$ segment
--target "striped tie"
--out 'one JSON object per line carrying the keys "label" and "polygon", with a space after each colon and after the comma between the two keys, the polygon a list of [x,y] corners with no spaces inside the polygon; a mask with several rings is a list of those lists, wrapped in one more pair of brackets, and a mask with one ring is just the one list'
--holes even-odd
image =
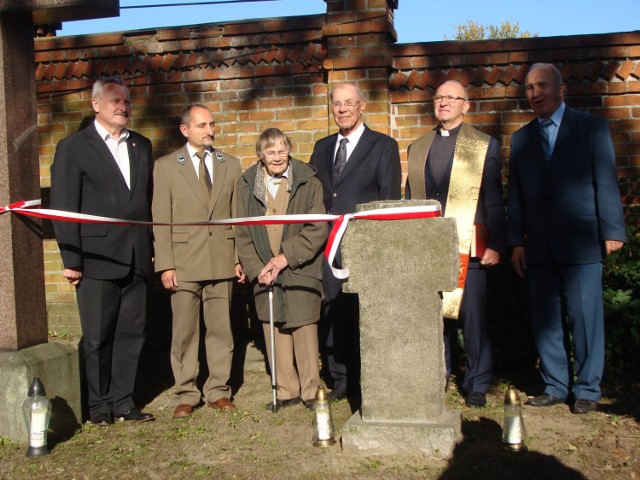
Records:
{"label": "striped tie", "polygon": [[549,161],[552,152],[551,151],[549,127],[555,123],[550,119],[544,119],[540,124],[541,141],[544,157],[546,161]]}
{"label": "striped tie", "polygon": [[346,164],[347,160],[347,143],[350,141],[346,138],[340,139],[340,144],[336,154],[333,170],[333,184],[336,184]]}

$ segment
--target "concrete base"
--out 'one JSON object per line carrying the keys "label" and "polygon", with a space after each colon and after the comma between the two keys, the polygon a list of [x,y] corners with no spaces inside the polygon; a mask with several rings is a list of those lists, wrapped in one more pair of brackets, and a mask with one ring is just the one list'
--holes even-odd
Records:
{"label": "concrete base", "polygon": [[361,453],[373,455],[404,454],[422,454],[446,459],[451,457],[457,442],[462,439],[461,428],[461,411],[445,411],[440,419],[434,422],[389,422],[363,421],[358,411],[350,418],[341,430],[343,451],[348,452]]}
{"label": "concrete base", "polygon": [[81,408],[81,388],[79,362],[79,355],[77,344],[53,342],[19,350],[0,352],[0,413],[0,437],[26,444],[28,443],[28,433],[25,422],[22,405],[27,396],[28,389],[34,377],[40,377],[45,387],[47,395],[52,404],[52,414],[48,434],[48,441],[50,445],[73,435],[80,425],[82,417]]}

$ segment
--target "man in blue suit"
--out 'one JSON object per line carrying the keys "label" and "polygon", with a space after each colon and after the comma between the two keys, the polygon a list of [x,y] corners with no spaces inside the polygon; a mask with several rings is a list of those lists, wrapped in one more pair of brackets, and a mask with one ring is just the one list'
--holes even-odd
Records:
{"label": "man in blue suit", "polygon": [[[595,411],[601,394],[600,383],[604,366],[604,328],[602,290],[602,263],[604,256],[622,247],[625,240],[625,227],[616,173],[614,149],[607,122],[596,116],[574,110],[564,104],[565,85],[557,68],[550,64],[534,64],[528,72],[525,82],[526,96],[537,118],[513,134],[511,144],[508,191],[508,245],[513,247],[512,264],[517,274],[527,280],[534,337],[541,362],[541,373],[545,388],[543,394],[529,399],[528,404],[541,407],[553,405],[572,399],[572,412],[578,414]],[[573,343],[574,369],[572,373],[563,324],[565,320]]]}
{"label": "man in blue suit", "polygon": [[[355,212],[357,204],[380,200],[399,200],[401,195],[401,168],[398,144],[393,138],[370,129],[364,124],[362,119],[367,103],[358,87],[352,83],[342,83],[335,86],[331,93],[331,107],[335,123],[339,128],[339,132],[322,139],[315,144],[310,163],[317,168],[317,177],[322,183],[324,194],[324,203],[328,213],[339,214]],[[335,278],[325,260],[323,271],[323,282],[325,291],[324,310],[324,320],[327,330],[324,350],[327,356],[328,369],[334,383],[329,396],[331,400],[339,400],[348,395],[357,398],[359,394],[358,323],[359,307],[356,295],[342,292],[342,280]],[[340,248],[336,255],[336,265],[340,266],[341,259]]]}

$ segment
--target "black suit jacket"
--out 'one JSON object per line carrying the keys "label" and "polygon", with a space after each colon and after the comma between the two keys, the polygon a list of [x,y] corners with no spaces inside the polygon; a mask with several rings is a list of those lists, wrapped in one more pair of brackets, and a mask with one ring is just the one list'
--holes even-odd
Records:
{"label": "black suit jacket", "polygon": [[527,263],[543,262],[550,252],[556,261],[569,264],[595,263],[603,259],[603,240],[625,240],[625,228],[615,164],[615,155],[608,123],[600,117],[575,110],[567,106],[564,113],[550,161],[546,162],[542,152],[538,120],[534,120],[517,131],[512,135],[508,189],[508,246],[525,246]]}
{"label": "black suit jacket", "polygon": [[[150,209],[152,190],[152,148],[149,139],[131,130],[127,141],[131,173],[131,190],[127,187],[125,180],[114,158],[92,122],[89,127],[64,139],[58,143],[51,171],[51,208],[61,210],[110,217],[147,221],[151,219]],[[97,279],[115,279],[127,276],[133,264],[138,274],[147,275],[153,272],[151,260],[152,256],[151,229],[145,226],[130,226],[95,224],[54,221],[54,230],[65,268],[81,268],[84,276]]]}
{"label": "black suit jacket", "polygon": [[335,214],[354,213],[357,204],[380,200],[399,200],[401,196],[401,168],[398,144],[394,139],[384,134],[372,130],[365,126],[365,130],[348,160],[340,178],[334,187],[332,180],[333,165],[338,134],[333,134],[316,142],[310,161],[317,169],[317,177],[322,183],[324,194],[324,202],[327,212]]}

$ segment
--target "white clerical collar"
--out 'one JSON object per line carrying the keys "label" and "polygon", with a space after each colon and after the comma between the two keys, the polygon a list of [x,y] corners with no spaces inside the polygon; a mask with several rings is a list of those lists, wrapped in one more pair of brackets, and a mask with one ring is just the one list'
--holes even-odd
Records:
{"label": "white clerical collar", "polygon": [[441,137],[448,137],[454,135],[458,133],[462,127],[462,122],[458,125],[448,130],[440,126],[437,129]]}

